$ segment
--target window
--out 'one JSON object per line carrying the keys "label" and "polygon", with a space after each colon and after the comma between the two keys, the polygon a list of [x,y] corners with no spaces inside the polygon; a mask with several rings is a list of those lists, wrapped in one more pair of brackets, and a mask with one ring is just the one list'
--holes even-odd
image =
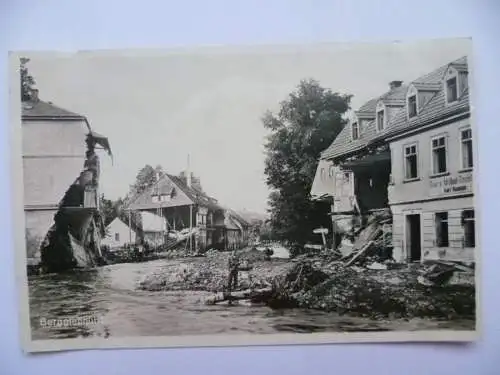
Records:
{"label": "window", "polygon": [[119,233],[115,233],[115,241],[120,241],[120,237]]}
{"label": "window", "polygon": [[381,110],[377,112],[377,129],[378,131],[382,131],[384,128],[384,110]]}
{"label": "window", "polygon": [[462,224],[464,232],[464,247],[475,247],[475,214],[474,210],[466,210],[462,212]]}
{"label": "window", "polygon": [[344,172],[343,178],[345,183],[349,183],[350,179],[350,175],[347,171],[345,174]]}
{"label": "window", "polygon": [[446,140],[445,136],[443,136],[432,139],[432,159],[433,167],[432,165],[433,174],[439,174],[447,172]]}
{"label": "window", "polygon": [[332,164],[329,168],[329,177],[332,178],[334,177],[334,174],[335,170],[333,165]]}
{"label": "window", "polygon": [[353,140],[357,140],[359,137],[359,124],[357,122],[353,122],[351,126],[352,134],[352,138]]}
{"label": "window", "polygon": [[450,78],[446,81],[446,84],[447,102],[450,103],[454,102],[458,100],[458,91],[457,76]]}
{"label": "window", "polygon": [[409,180],[418,178],[418,163],[417,144],[405,146],[404,152],[405,154],[405,179]]}
{"label": "window", "polygon": [[324,168],[321,168],[320,173],[320,177],[323,182],[326,178],[326,172]]}
{"label": "window", "polygon": [[436,246],[441,247],[449,247],[448,226],[448,212],[440,212],[435,214],[436,234]]}
{"label": "window", "polygon": [[415,117],[417,114],[417,99],[416,95],[413,95],[408,98],[408,114],[410,118]]}
{"label": "window", "polygon": [[472,133],[470,128],[461,131],[461,145],[462,167],[464,169],[471,169],[473,166],[473,154],[472,137]]}

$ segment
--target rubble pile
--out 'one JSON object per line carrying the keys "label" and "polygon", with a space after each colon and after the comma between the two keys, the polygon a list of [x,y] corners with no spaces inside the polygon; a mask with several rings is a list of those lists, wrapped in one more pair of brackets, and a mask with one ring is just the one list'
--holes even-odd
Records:
{"label": "rubble pile", "polygon": [[[152,291],[161,291],[184,290],[218,292],[226,289],[227,279],[227,264],[230,253],[215,251],[204,257],[196,258],[177,259],[177,263],[169,263],[152,274],[148,275],[139,285],[140,289]],[[242,271],[239,275],[239,289],[256,289],[269,287],[275,278],[280,275],[285,274],[290,267],[290,263],[285,261],[265,261],[265,255],[257,250],[246,250],[241,252],[241,261],[248,264],[248,271]]]}
{"label": "rubble pile", "polygon": [[[395,317],[401,318],[428,317],[452,319],[457,317],[474,316],[475,310],[475,287],[470,284],[454,282],[451,276],[432,285],[422,285],[419,279],[426,275],[443,274],[436,269],[444,269],[440,265],[424,265],[417,267],[408,267],[389,270],[373,270],[357,266],[347,267],[342,261],[325,262],[320,259],[312,260],[303,259],[284,278],[285,282],[275,283],[274,301],[270,301],[270,306],[293,306],[337,312],[343,314],[366,316],[374,318]],[[447,267],[448,275],[465,272]]]}
{"label": "rubble pile", "polygon": [[[238,292],[234,296],[240,298],[257,293],[260,301],[273,308],[307,308],[368,317],[375,319],[424,317],[441,319],[474,318],[475,310],[475,294],[474,271],[472,267],[456,263],[437,261],[420,264],[399,264],[377,251],[377,247],[373,246],[370,251],[358,252],[347,258],[337,253],[329,251],[313,254],[305,254],[291,260],[267,260],[263,252],[253,249],[247,249],[239,253],[242,263],[247,263],[246,271],[239,272]],[[224,301],[228,297],[225,293],[228,274],[227,265],[230,253],[208,250],[205,257],[170,260],[163,268],[145,278],[139,286],[143,290],[158,291],[187,290],[213,292],[217,301]]]}

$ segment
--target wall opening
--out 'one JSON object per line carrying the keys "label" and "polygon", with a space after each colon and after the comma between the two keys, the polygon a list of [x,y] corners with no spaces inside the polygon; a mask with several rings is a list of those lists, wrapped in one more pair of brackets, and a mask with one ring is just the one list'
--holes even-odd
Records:
{"label": "wall opening", "polygon": [[436,237],[436,247],[448,247],[449,245],[448,216],[448,212],[439,212],[435,214]]}
{"label": "wall opening", "polygon": [[412,214],[406,216],[406,240],[408,255],[410,261],[421,261],[421,225],[420,214]]}

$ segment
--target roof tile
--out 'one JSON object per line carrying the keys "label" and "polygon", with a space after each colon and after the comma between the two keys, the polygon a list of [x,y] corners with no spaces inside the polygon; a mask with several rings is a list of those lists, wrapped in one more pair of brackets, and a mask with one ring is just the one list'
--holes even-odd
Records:
{"label": "roof tile", "polygon": [[53,119],[82,120],[84,119],[84,116],[77,114],[62,108],[56,106],[51,103],[39,100],[35,102],[31,101],[22,103],[22,119]]}
{"label": "roof tile", "polygon": [[345,126],[330,146],[322,152],[321,159],[330,159],[358,151],[374,142],[417,127],[434,120],[459,112],[466,112],[469,108],[469,93],[466,88],[459,96],[459,101],[450,105],[445,104],[444,89],[442,83],[444,76],[449,66],[453,66],[460,70],[467,70],[467,57],[462,57],[431,72],[418,78],[412,82],[419,89],[425,89],[436,92],[426,105],[418,111],[420,112],[415,118],[408,120],[406,115],[407,111],[405,98],[408,86],[401,86],[382,95],[381,97],[373,99],[361,106],[358,112],[374,112],[376,104],[379,100],[383,100],[386,104],[393,105],[404,105],[393,117],[383,132],[377,133],[375,127],[375,121],[371,121],[361,132],[359,139],[353,141],[350,133],[351,129],[349,125]]}

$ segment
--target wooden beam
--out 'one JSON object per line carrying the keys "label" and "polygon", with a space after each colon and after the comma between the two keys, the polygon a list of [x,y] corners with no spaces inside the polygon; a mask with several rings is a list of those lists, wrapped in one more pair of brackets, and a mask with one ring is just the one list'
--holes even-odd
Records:
{"label": "wooden beam", "polygon": [[253,290],[249,289],[241,291],[229,293],[230,292],[224,292],[218,293],[213,296],[206,299],[205,303],[209,305],[213,305],[220,302],[229,301],[243,300],[262,299],[266,299],[267,296],[271,294],[272,290],[271,286],[266,288],[258,289]]}
{"label": "wooden beam", "polygon": [[[193,206],[191,203],[190,208],[190,218],[189,216],[190,222],[190,233],[191,233],[193,226],[192,216],[193,214]],[[190,252],[192,252],[192,240],[193,236],[191,235],[189,236]]]}
{"label": "wooden beam", "polygon": [[128,210],[128,218],[129,234],[129,242],[131,245],[132,241],[132,237],[131,222],[131,210]]}
{"label": "wooden beam", "polygon": [[366,244],[354,255],[352,259],[348,261],[345,265],[348,266],[352,265],[358,258],[362,255],[372,246],[373,242],[373,239]]}

